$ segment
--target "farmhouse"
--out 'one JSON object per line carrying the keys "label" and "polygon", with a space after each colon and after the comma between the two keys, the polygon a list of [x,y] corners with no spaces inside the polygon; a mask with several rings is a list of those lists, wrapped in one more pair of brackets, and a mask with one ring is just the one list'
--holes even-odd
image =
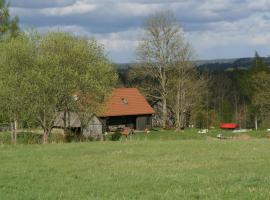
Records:
{"label": "farmhouse", "polygon": [[135,88],[122,88],[114,90],[111,96],[106,104],[105,112],[99,117],[104,120],[107,127],[123,125],[137,130],[143,130],[147,128],[150,129],[152,128],[152,116],[154,113],[153,109],[146,100],[144,96]]}
{"label": "farmhouse", "polygon": [[[152,116],[154,112],[153,108],[149,104],[143,95],[135,88],[120,88],[114,90],[110,96],[105,104],[104,108],[104,112],[98,115],[99,116],[94,115],[90,121],[88,126],[82,130],[81,125],[78,113],[70,112],[68,119],[68,123],[71,130],[82,134],[87,137],[91,136],[96,138],[106,130],[108,130],[114,127],[129,127],[136,130],[143,130],[152,128]],[[54,127],[60,128],[64,128],[64,115],[62,111],[55,121]]]}

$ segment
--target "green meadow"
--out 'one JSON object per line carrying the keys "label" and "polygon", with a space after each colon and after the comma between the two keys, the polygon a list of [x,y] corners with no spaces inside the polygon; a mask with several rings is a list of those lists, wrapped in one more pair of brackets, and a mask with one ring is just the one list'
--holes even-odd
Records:
{"label": "green meadow", "polygon": [[117,142],[112,141],[38,145],[18,145],[14,146],[4,144],[0,145],[0,199],[31,199],[35,200],[42,199],[123,199],[270,199],[270,175],[269,171],[270,161],[270,140],[266,138],[260,139],[256,137],[245,139],[218,140],[214,137],[193,135],[200,138],[187,138],[186,134],[156,131],[148,135],[138,134],[130,139],[123,139]]}

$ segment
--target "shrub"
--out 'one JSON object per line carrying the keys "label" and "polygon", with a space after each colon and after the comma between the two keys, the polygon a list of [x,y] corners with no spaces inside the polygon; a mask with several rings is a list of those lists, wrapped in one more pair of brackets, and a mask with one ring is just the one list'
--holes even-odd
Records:
{"label": "shrub", "polygon": [[0,145],[1,143],[4,144],[11,144],[11,133],[7,132],[0,132]]}
{"label": "shrub", "polygon": [[[30,132],[19,132],[21,133],[17,133],[17,143],[20,144],[38,144],[42,143],[42,135],[36,133]],[[9,132],[0,132],[0,143],[7,144],[12,144],[11,135],[11,133]]]}
{"label": "shrub", "polygon": [[117,131],[112,134],[111,135],[111,140],[114,141],[119,141],[122,135],[120,131],[121,130],[115,130]]}
{"label": "shrub", "polygon": [[49,143],[62,143],[66,142],[66,139],[64,134],[60,133],[51,133],[49,137]]}
{"label": "shrub", "polygon": [[43,141],[43,135],[31,132],[22,132],[17,134],[17,143],[26,144],[41,144]]}

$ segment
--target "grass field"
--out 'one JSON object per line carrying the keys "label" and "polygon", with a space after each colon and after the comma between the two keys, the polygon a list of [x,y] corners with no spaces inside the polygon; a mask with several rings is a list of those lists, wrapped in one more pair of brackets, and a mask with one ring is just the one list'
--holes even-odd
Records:
{"label": "grass field", "polygon": [[195,140],[216,139],[218,134],[221,134],[226,137],[233,137],[233,139],[241,139],[239,140],[246,139],[269,138],[270,138],[270,133],[265,130],[251,131],[244,133],[235,133],[230,130],[212,129],[206,134],[200,134],[198,133],[199,129],[187,129],[183,132],[177,132],[173,130],[165,130],[163,131],[158,129],[154,130],[151,131],[149,135],[145,135],[144,133],[138,133],[133,136],[131,136],[131,140],[157,140],[161,141],[168,140],[188,140],[192,139]]}
{"label": "grass field", "polygon": [[97,142],[41,145],[0,145],[0,199],[36,199],[126,199],[270,199],[270,175],[269,171],[270,161],[270,139],[236,140],[172,140],[171,136],[166,139],[160,140],[159,133],[153,137],[138,135],[131,140],[116,142]]}

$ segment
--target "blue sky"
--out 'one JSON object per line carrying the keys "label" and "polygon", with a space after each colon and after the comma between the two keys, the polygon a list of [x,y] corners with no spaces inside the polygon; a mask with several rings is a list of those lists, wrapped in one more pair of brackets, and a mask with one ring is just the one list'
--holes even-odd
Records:
{"label": "blue sky", "polygon": [[175,15],[179,23],[183,28],[185,32],[186,38],[192,45],[195,50],[197,59],[206,59],[248,57],[254,55],[254,51],[257,50],[261,56],[270,56],[270,0],[135,0],[27,0],[10,0],[11,4],[11,14],[19,16],[21,27],[25,29],[35,28],[41,32],[56,30],[68,31],[76,34],[95,38],[104,45],[109,57],[115,62],[132,62],[136,61],[135,50],[139,40],[144,19],[149,15],[154,12],[162,10],[171,10]]}

